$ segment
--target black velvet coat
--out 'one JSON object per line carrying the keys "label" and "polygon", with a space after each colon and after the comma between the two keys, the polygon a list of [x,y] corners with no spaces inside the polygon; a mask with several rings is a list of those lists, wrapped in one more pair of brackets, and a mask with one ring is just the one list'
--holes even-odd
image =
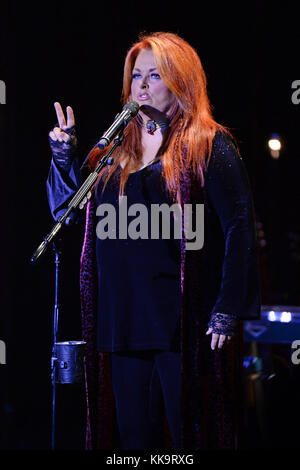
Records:
{"label": "black velvet coat", "polygon": [[[261,304],[260,281],[253,201],[248,178],[243,161],[230,137],[218,132],[214,138],[212,154],[208,166],[204,188],[201,187],[199,179],[189,170],[181,175],[180,188],[184,215],[184,204],[204,203],[204,246],[199,250],[186,250],[186,241],[182,225],[181,256],[181,290],[182,296],[180,341],[181,353],[182,387],[182,449],[198,450],[207,449],[238,448],[242,399],[243,319],[259,319]],[[87,422],[86,449],[116,449],[115,435],[114,402],[110,378],[109,353],[96,351],[96,307],[97,303],[95,253],[95,200],[93,196],[87,205],[85,237],[81,257],[80,282],[83,339],[87,341],[86,372]],[[218,312],[237,315],[241,321],[234,339],[219,351],[210,349],[211,336],[205,334],[211,315]],[[76,186],[77,171],[74,163],[68,174],[69,182],[66,188],[66,179],[52,163],[47,184],[49,201],[53,216],[57,216],[65,200],[73,193]],[[165,419],[165,449],[171,449],[170,433]]]}

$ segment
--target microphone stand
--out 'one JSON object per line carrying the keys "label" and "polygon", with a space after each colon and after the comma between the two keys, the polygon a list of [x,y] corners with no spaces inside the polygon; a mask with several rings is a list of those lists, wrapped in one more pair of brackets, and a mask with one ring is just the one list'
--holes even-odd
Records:
{"label": "microphone stand", "polygon": [[88,176],[82,185],[68,204],[68,208],[64,214],[58,218],[57,223],[53,227],[51,231],[43,238],[43,242],[37,248],[30,260],[31,264],[35,264],[41,256],[46,250],[50,243],[57,235],[64,224],[70,213],[78,207],[82,209],[89,198],[89,192],[94,185],[102,168],[107,164],[112,164],[114,159],[110,159],[110,155],[113,153],[117,146],[121,144],[124,138],[123,129],[114,140],[114,144],[105,156],[103,156],[95,170]]}
{"label": "microphone stand", "polygon": [[61,239],[52,242],[55,258],[55,297],[53,315],[53,324],[52,328],[53,342],[52,346],[51,369],[52,397],[52,404],[51,439],[51,449],[54,450],[55,448],[55,416],[56,394],[56,367],[57,363],[56,350],[56,346],[58,326],[58,322],[60,302],[60,289],[61,257],[62,250],[61,249]]}
{"label": "microphone stand", "polygon": [[66,221],[70,213],[78,207],[82,210],[90,196],[88,194],[94,185],[102,168],[107,164],[111,165],[114,161],[110,157],[114,151],[122,142],[124,138],[123,128],[114,140],[113,145],[106,155],[103,156],[95,170],[89,175],[69,203],[68,208],[64,214],[58,218],[57,222],[49,233],[43,238],[43,242],[37,248],[30,260],[31,264],[35,264],[45,252],[52,241],[55,258],[55,284],[54,303],[52,329],[52,346],[51,369],[52,399],[52,413],[51,436],[51,449],[55,450],[55,419],[56,397],[56,369],[57,365],[56,348],[58,329],[58,323],[60,303],[60,285],[61,263],[61,256],[62,252],[61,245],[61,238],[55,239]]}

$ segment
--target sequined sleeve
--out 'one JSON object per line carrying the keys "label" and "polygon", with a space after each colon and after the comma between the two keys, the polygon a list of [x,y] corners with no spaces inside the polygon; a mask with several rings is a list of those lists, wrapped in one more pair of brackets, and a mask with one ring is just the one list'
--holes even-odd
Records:
{"label": "sequined sleeve", "polygon": [[[242,158],[231,137],[223,133],[217,135],[214,141],[212,154],[209,163],[206,178],[206,190],[208,209],[216,216],[216,220],[220,225],[224,238],[224,254],[221,279],[217,298],[210,315],[223,313],[236,315],[241,319],[259,318],[261,306],[260,279],[258,256],[258,247],[255,226],[254,204],[248,175]],[[219,324],[216,320],[215,325]]]}
{"label": "sequined sleeve", "polygon": [[213,331],[211,332],[218,334],[232,336],[236,333],[235,332],[238,322],[238,318],[237,315],[231,314],[217,313],[213,313],[207,327],[211,327]]}
{"label": "sequined sleeve", "polygon": [[[56,220],[64,213],[71,198],[80,187],[82,180],[78,158],[76,154],[77,140],[74,128],[64,131],[72,137],[69,143],[54,141],[49,135],[49,142],[52,154],[52,159],[46,185],[47,189],[48,202],[52,216]],[[68,217],[71,219],[78,222],[78,210],[77,213],[73,213]]]}

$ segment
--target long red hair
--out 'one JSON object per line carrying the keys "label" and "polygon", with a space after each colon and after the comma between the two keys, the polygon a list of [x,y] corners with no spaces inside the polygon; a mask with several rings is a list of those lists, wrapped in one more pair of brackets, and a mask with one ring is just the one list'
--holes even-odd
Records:
{"label": "long red hair", "polygon": [[[176,98],[176,105],[172,113],[169,129],[164,138],[159,152],[163,166],[163,175],[166,182],[167,188],[174,199],[180,202],[179,185],[179,172],[188,166],[199,176],[202,187],[204,183],[204,170],[207,165],[211,154],[213,137],[218,130],[225,132],[231,135],[228,129],[215,121],[212,115],[211,105],[208,97],[206,76],[200,59],[194,48],[187,42],[176,34],[163,32],[158,32],[147,35],[142,35],[137,42],[132,45],[126,56],[124,68],[122,98],[123,105],[131,100],[131,77],[137,55],[142,49],[151,48],[153,52],[158,72],[166,85]],[[130,172],[137,171],[142,160],[141,125],[138,116],[129,123],[124,132],[125,137],[122,144],[113,155],[114,163],[102,170],[99,178],[103,178],[104,184],[103,190],[111,177],[122,161],[127,161],[121,173],[119,195],[123,194],[125,185]],[[104,152],[95,147],[89,154],[88,163],[93,169]],[[184,149],[186,157],[182,158]]]}

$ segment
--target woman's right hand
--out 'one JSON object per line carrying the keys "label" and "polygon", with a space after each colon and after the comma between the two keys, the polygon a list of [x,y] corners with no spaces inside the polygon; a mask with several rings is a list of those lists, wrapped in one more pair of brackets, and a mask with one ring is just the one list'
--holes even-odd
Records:
{"label": "woman's right hand", "polygon": [[71,139],[70,135],[66,131],[70,131],[75,125],[75,121],[73,109],[69,106],[66,107],[67,113],[67,124],[66,122],[64,114],[61,106],[59,102],[55,102],[54,105],[58,121],[59,127],[54,127],[52,131],[49,132],[49,137],[55,141],[64,142],[68,143]]}
{"label": "woman's right hand", "polygon": [[49,133],[49,141],[53,156],[57,163],[61,166],[67,165],[69,167],[71,161],[75,150],[77,146],[77,139],[75,133],[75,120],[73,110],[70,106],[67,106],[67,123],[61,106],[59,102],[55,102],[54,105],[56,112],[58,122],[58,126],[54,127]]}

